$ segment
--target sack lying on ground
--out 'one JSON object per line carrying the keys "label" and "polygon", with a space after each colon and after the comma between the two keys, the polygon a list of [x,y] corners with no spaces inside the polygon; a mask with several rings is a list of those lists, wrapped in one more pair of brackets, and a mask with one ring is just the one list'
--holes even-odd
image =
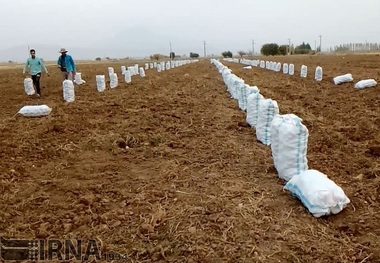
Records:
{"label": "sack lying on ground", "polygon": [[20,114],[26,117],[36,117],[45,116],[49,115],[52,110],[51,108],[50,108],[46,105],[35,105],[31,106],[25,106],[21,108],[18,112],[18,114]]}
{"label": "sack lying on ground", "polygon": [[316,170],[306,170],[295,176],[286,184],[284,188],[292,193],[292,195],[298,198],[305,206],[314,217],[319,217],[332,214],[337,214],[343,210],[350,201],[342,189],[342,188],[337,185],[324,174]]}
{"label": "sack lying on ground", "polygon": [[352,75],[350,74],[344,74],[346,75],[341,75],[334,78],[333,80],[335,85],[337,85],[347,82],[353,81]]}
{"label": "sack lying on ground", "polygon": [[377,85],[377,82],[373,79],[368,79],[366,80],[362,80],[360,81],[355,84],[355,88],[360,89],[364,88],[373,87]]}

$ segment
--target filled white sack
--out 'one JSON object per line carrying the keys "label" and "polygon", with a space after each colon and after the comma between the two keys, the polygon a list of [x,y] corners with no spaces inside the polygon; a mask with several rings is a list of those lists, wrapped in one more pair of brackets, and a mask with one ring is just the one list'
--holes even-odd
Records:
{"label": "filled white sack", "polygon": [[108,71],[109,75],[113,74],[114,72],[114,68],[112,67],[108,67]]}
{"label": "filled white sack", "polygon": [[270,132],[271,123],[275,115],[279,114],[279,110],[278,105],[276,101],[271,99],[261,99],[259,102],[259,109],[256,128],[256,133],[257,139],[261,142],[266,145],[270,145],[271,143],[271,130]]}
{"label": "filled white sack", "polygon": [[111,74],[110,75],[110,88],[116,88],[118,85],[118,78],[117,73],[113,73]]}
{"label": "filled white sack", "polygon": [[139,74],[141,77],[145,77],[145,72],[144,68],[140,67],[139,70]]}
{"label": "filled white sack", "polygon": [[315,80],[317,81],[321,81],[323,78],[323,71],[322,67],[318,66],[317,65],[315,72]]}
{"label": "filled white sack", "polygon": [[300,77],[305,78],[307,77],[307,72],[308,70],[306,65],[303,65],[301,66]]}
{"label": "filled white sack", "polygon": [[246,66],[244,67],[242,68],[244,69],[252,69],[252,66]]}
{"label": "filled white sack", "polygon": [[34,95],[35,94],[35,90],[33,86],[33,82],[31,78],[25,78],[24,81],[24,89],[26,94],[30,96],[30,95]]}
{"label": "filled white sack", "polygon": [[289,64],[289,68],[288,73],[290,75],[294,75],[295,71],[294,64]]}
{"label": "filled white sack", "polygon": [[281,64],[279,61],[276,65],[276,71],[279,72],[281,71]]}
{"label": "filled white sack", "polygon": [[271,126],[271,150],[275,168],[278,172],[279,177],[285,181],[289,181],[294,176],[308,169],[307,152],[307,146],[309,133],[307,127],[302,124],[302,119],[293,114],[288,114],[282,115],[278,114],[273,119]]}
{"label": "filled white sack", "polygon": [[21,108],[18,112],[18,114],[20,114],[26,117],[36,117],[45,116],[49,115],[52,110],[51,108],[46,105],[34,105],[32,106],[25,106]]}
{"label": "filled white sack", "polygon": [[306,170],[294,176],[283,188],[291,192],[293,196],[297,197],[305,206],[314,217],[319,217],[332,214],[337,214],[343,210],[350,201],[342,189],[342,188],[337,185],[324,174],[316,170]]}
{"label": "filled white sack", "polygon": [[283,74],[288,74],[289,68],[288,64],[286,63],[284,63],[283,66]]}
{"label": "filled white sack", "polygon": [[350,74],[344,74],[346,75],[341,75],[334,78],[333,80],[335,85],[337,85],[347,82],[353,81],[352,75]]}
{"label": "filled white sack", "polygon": [[73,82],[70,80],[64,80],[62,84],[63,86],[63,97],[66,102],[74,102],[75,98],[75,91]]}
{"label": "filled white sack", "polygon": [[121,66],[121,71],[123,76],[126,70],[126,66]]}
{"label": "filled white sack", "polygon": [[377,85],[377,82],[373,79],[368,79],[366,80],[362,80],[360,81],[355,84],[355,88],[360,89],[364,88],[373,87]]}
{"label": "filled white sack", "polygon": [[240,109],[244,111],[246,110],[246,97],[247,85],[249,88],[249,85],[245,84],[238,86],[238,104]]}
{"label": "filled white sack", "polygon": [[256,127],[257,123],[259,108],[259,103],[261,99],[264,99],[263,95],[262,95],[258,92],[257,92],[250,94],[247,98],[247,109],[246,122],[252,127]]}
{"label": "filled white sack", "polygon": [[130,70],[126,70],[124,73],[124,79],[126,83],[128,83],[132,82],[131,74]]}
{"label": "filled white sack", "polygon": [[96,79],[97,87],[98,92],[103,92],[105,90],[106,86],[105,79],[105,75],[96,75]]}
{"label": "filled white sack", "polygon": [[74,82],[75,84],[80,85],[85,83],[87,82],[82,79],[82,74],[78,72],[75,73]]}

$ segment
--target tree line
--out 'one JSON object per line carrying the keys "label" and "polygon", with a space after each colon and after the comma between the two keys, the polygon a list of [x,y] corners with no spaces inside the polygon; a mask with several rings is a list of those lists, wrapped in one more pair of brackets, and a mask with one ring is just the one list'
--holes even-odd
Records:
{"label": "tree line", "polygon": [[[293,46],[295,45],[288,46],[290,45],[279,45],[275,43],[267,43],[262,46],[260,50],[261,54],[266,56],[273,55],[271,56],[277,55],[298,54],[310,54],[314,52],[311,47],[309,43],[305,43],[303,42],[302,44],[295,47]],[[232,58],[234,54],[230,51],[224,51],[221,55],[225,58]],[[246,55],[252,55],[252,52],[238,51],[237,54],[241,57],[245,56]],[[316,51],[317,52],[319,52],[319,46]]]}

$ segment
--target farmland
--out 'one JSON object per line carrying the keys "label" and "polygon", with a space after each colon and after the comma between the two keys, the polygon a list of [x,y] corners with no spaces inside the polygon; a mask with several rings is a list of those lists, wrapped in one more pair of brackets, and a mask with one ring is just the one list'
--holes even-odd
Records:
{"label": "farmland", "polygon": [[[380,262],[380,200],[379,196],[380,170],[380,116],[378,87],[355,91],[352,83],[333,85],[332,77],[351,72],[355,81],[369,78],[380,79],[380,55],[348,55],[343,56],[298,56],[262,58],[295,64],[297,73],[293,76],[258,68],[245,70],[241,64],[221,61],[248,84],[258,86],[264,97],[277,100],[281,113],[293,113],[300,117],[309,130],[308,155],[309,167],[323,172],[343,188],[351,202],[340,214],[316,220],[300,202],[283,189],[283,184],[273,166],[270,148],[258,142],[253,129],[245,123],[245,114],[230,97],[219,73],[208,59],[159,73],[153,69],[147,70],[145,79],[135,75],[131,84],[124,83],[120,71],[120,63],[98,63],[77,65],[86,83],[75,88],[75,103],[63,102],[60,72],[53,66],[49,66],[50,76],[42,76],[42,98],[28,97],[23,90],[23,77],[20,68],[1,68],[0,96],[2,108],[0,119],[0,199],[0,234],[5,237],[23,238],[96,239],[102,244],[101,250],[128,254],[131,262]],[[119,77],[119,87],[100,93],[96,89],[95,74],[107,74],[107,66],[113,66]],[[42,118],[25,118],[15,115],[22,106],[45,104],[53,109],[49,116]],[[324,78],[320,83],[313,80],[314,70],[317,65],[323,66]],[[299,78],[299,70],[302,63],[309,67],[308,78]]]}

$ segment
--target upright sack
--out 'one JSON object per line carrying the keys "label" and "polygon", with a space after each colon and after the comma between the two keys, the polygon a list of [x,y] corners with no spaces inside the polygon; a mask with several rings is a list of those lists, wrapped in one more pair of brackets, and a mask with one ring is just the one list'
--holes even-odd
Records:
{"label": "upright sack", "polygon": [[98,92],[103,92],[105,90],[106,86],[105,79],[105,75],[96,75],[96,80],[97,88]]}
{"label": "upright sack", "polygon": [[75,91],[73,82],[70,80],[64,80],[62,84],[63,86],[63,97],[66,102],[73,102],[75,99]]}
{"label": "upright sack", "polygon": [[307,152],[307,146],[309,133],[307,127],[302,124],[302,119],[293,114],[288,114],[282,115],[278,114],[273,119],[271,126],[271,150],[275,168],[278,172],[280,178],[286,181],[288,181],[294,176],[308,169]]}
{"label": "upright sack", "polygon": [[247,111],[246,120],[248,124],[252,127],[256,127],[257,123],[259,108],[259,103],[261,99],[265,99],[264,98],[258,91],[249,95],[247,99]]}
{"label": "upright sack", "polygon": [[33,86],[33,82],[31,78],[25,78],[24,81],[24,89],[26,94],[30,96],[35,94],[35,90]]}
{"label": "upright sack", "polygon": [[275,115],[279,114],[279,110],[277,102],[271,99],[261,99],[259,103],[259,109],[257,122],[256,129],[256,133],[257,139],[266,145],[270,145],[271,143],[271,123]]}

